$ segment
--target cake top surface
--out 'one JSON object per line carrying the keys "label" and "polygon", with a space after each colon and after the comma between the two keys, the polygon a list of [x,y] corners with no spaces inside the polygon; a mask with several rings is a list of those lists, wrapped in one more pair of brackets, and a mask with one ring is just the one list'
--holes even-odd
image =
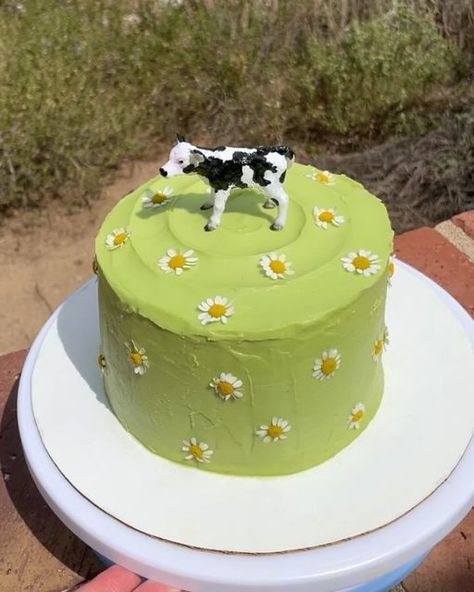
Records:
{"label": "cake top surface", "polygon": [[306,326],[348,304],[380,280],[386,280],[393,235],[386,209],[382,202],[364,189],[362,185],[343,175],[336,175],[307,166],[296,164],[288,171],[285,188],[290,197],[288,220],[284,229],[275,233],[269,229],[277,211],[263,209],[264,195],[255,189],[237,189],[230,194],[220,227],[211,233],[203,229],[211,213],[199,209],[209,196],[207,184],[197,175],[185,175],[168,179],[157,176],[121,200],[105,219],[96,239],[96,256],[101,272],[122,301],[131,309],[169,331],[216,340],[238,339],[255,340],[295,335]]}

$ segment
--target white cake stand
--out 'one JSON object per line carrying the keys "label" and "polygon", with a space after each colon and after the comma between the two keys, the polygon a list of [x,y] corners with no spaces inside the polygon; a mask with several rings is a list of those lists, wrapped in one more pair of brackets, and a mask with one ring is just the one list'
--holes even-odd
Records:
{"label": "white cake stand", "polygon": [[[19,388],[18,411],[20,433],[29,469],[44,498],[66,525],[98,553],[144,576],[195,592],[240,592],[253,590],[343,592],[381,592],[402,579],[468,512],[473,502],[474,444],[470,439],[474,423],[474,410],[472,398],[474,329],[471,318],[445,291],[417,271],[399,262],[388,306],[388,324],[392,329],[392,350],[385,359],[387,390],[378,416],[355,442],[333,459],[316,468],[288,477],[261,479],[227,477],[185,468],[152,455],[123,430],[105,405],[96,368],[97,342],[95,282],[91,281],[72,296],[51,317],[34,342],[25,363]],[[77,347],[60,338],[63,331],[76,337]],[[227,508],[218,502],[231,492],[235,494]],[[418,387],[408,400],[406,390],[415,382]],[[74,370],[81,365],[87,370],[79,377]]]}

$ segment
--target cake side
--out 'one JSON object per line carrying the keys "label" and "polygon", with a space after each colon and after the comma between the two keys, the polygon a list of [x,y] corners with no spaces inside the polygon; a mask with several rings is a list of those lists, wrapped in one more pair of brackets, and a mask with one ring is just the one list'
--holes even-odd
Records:
{"label": "cake side", "polygon": [[[244,189],[231,198],[220,227],[214,234],[203,233],[200,206],[206,193],[200,181],[192,178],[152,181],[120,202],[104,223],[97,240],[102,345],[105,386],[112,408],[125,427],[150,449],[164,457],[217,472],[250,475],[279,475],[306,469],[326,460],[350,443],[371,422],[384,392],[381,356],[386,338],[384,311],[392,233],[384,205],[355,182],[335,175],[332,186],[308,177],[315,169],[295,165],[288,175],[288,190],[293,199],[287,227],[279,233],[268,232],[266,212],[262,212],[254,191]],[[141,201],[148,191],[164,189],[167,183],[173,191],[168,203],[146,212]],[[231,312],[225,322],[204,321],[210,306],[224,302]],[[192,249],[190,265],[177,274],[167,253],[171,247],[178,257]],[[263,258],[278,259],[283,254],[287,272],[273,280]],[[106,244],[113,230],[123,228],[129,233],[124,245],[108,250]],[[339,224],[321,224],[331,211],[338,216]],[[350,262],[370,266],[358,271]]]}

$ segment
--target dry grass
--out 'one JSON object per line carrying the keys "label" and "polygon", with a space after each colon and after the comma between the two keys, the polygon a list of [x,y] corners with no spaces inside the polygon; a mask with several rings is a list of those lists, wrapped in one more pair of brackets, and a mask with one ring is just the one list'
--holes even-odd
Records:
{"label": "dry grass", "polygon": [[298,2],[262,0],[188,0],[184,3],[143,0],[25,0],[0,3],[0,213],[12,206],[32,207],[58,197],[67,202],[86,200],[97,192],[102,176],[124,158],[141,154],[159,141],[169,142],[176,129],[210,142],[267,142],[285,140],[309,147],[322,144],[345,149],[394,135],[417,133],[428,128],[444,111],[458,108],[469,84],[468,53],[474,49],[474,11],[471,0],[415,0],[411,3],[392,0],[302,0]]}
{"label": "dry grass", "polygon": [[357,153],[327,159],[325,165],[333,169],[342,171],[361,180],[370,190],[384,200],[388,208],[394,230],[399,233],[424,225],[432,226],[463,211],[474,209],[474,104],[465,113],[447,117],[438,128],[427,133],[419,139],[391,139],[382,145]]}

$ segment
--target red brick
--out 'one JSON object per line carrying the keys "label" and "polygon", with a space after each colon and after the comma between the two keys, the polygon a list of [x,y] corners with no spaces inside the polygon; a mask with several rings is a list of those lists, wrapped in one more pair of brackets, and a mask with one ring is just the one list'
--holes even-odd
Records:
{"label": "red brick", "polygon": [[404,581],[403,585],[407,592],[465,592],[474,591],[474,511],[471,512],[461,524],[447,537],[434,548],[419,568]]}
{"label": "red brick", "polygon": [[452,218],[452,222],[461,228],[470,238],[474,239],[474,209],[457,215]]}
{"label": "red brick", "polygon": [[19,374],[26,356],[26,351],[22,350],[4,355],[0,357],[0,410],[2,409],[6,402],[9,393]]}
{"label": "red brick", "polygon": [[470,314],[474,317],[474,266],[464,254],[459,251],[439,233],[431,228],[424,227],[419,229],[405,233],[395,237],[395,251],[398,257],[422,272],[438,283],[463,305]]}

